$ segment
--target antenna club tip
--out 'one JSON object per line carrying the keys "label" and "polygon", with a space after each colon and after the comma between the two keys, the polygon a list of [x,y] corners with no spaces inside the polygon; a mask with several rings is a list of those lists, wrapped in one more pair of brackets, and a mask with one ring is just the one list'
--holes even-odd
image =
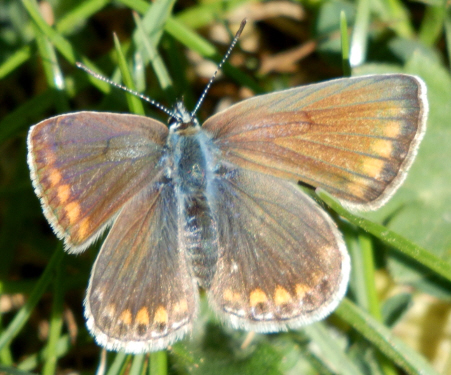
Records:
{"label": "antenna club tip", "polygon": [[83,70],[84,71],[92,75],[94,75],[96,74],[85,65],[83,63],[76,61],[78,62],[75,62],[76,67]]}
{"label": "antenna club tip", "polygon": [[241,21],[240,26],[235,36],[235,38],[241,37],[240,36],[247,22],[247,18],[245,18]]}

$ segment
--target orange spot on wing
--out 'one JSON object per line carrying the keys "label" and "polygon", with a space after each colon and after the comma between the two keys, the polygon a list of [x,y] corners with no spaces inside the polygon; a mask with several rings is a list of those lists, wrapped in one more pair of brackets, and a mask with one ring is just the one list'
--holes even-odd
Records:
{"label": "orange spot on wing", "polygon": [[80,215],[80,205],[77,203],[79,202],[73,201],[75,202],[71,202],[66,205],[65,210],[67,216],[69,220],[70,224],[74,224],[76,222]]}
{"label": "orange spot on wing", "polygon": [[[49,176],[49,178],[50,186],[53,187],[57,185],[58,185],[62,178],[62,177],[58,170],[54,169],[51,169]],[[63,185],[66,186],[68,185]]]}
{"label": "orange spot on wing", "polygon": [[132,315],[130,309],[127,309],[123,311],[119,317],[119,321],[120,319],[124,324],[129,325],[131,324],[132,320]]}
{"label": "orange spot on wing", "polygon": [[303,298],[307,292],[311,291],[311,288],[305,284],[299,284],[301,283],[297,284],[295,288],[296,294],[299,299],[303,299]]}
{"label": "orange spot on wing", "polygon": [[223,297],[225,301],[234,302],[239,302],[241,299],[241,294],[233,291],[229,289],[226,289],[223,294]]}
{"label": "orange spot on wing", "polygon": [[367,192],[368,188],[368,186],[365,181],[357,181],[354,183],[352,182],[348,184],[348,188],[350,193],[356,197],[366,200],[365,196]]}
{"label": "orange spot on wing", "polygon": [[138,324],[147,325],[145,326],[149,325],[150,319],[148,310],[146,307],[142,307],[138,312],[136,316],[136,321]]}
{"label": "orange spot on wing", "polygon": [[401,123],[397,121],[389,121],[391,122],[387,122],[384,128],[383,135],[390,138],[398,138],[400,131]]}
{"label": "orange spot on wing", "polygon": [[291,302],[291,298],[292,299],[290,294],[286,289],[279,285],[276,288],[274,295],[274,301],[276,305],[277,306],[278,306]]}
{"label": "orange spot on wing", "polygon": [[168,316],[167,311],[163,306],[159,306],[155,313],[154,318],[154,323],[162,323],[166,324],[168,321]]}
{"label": "orange spot on wing", "polygon": [[260,303],[264,303],[268,301],[267,295],[261,289],[257,288],[253,290],[250,295],[250,303],[251,307],[254,307]]}
{"label": "orange spot on wing", "polygon": [[174,308],[174,312],[176,313],[185,312],[188,310],[188,305],[186,299],[183,299],[175,304]]}
{"label": "orange spot on wing", "polygon": [[70,186],[67,184],[63,185],[62,185],[57,188],[57,196],[60,203],[61,204],[63,204],[67,202],[70,197],[71,193],[70,192]]}
{"label": "orange spot on wing", "polygon": [[385,161],[380,159],[376,159],[372,158],[374,159],[369,159],[364,162],[362,166],[363,171],[365,175],[371,176],[372,178],[379,179],[380,175],[383,170],[385,165]]}
{"label": "orange spot on wing", "polygon": [[89,226],[90,222],[88,218],[84,218],[79,224],[77,234],[77,238],[78,236],[79,240],[84,240],[86,236],[89,232]]}
{"label": "orange spot on wing", "polygon": [[391,157],[393,150],[393,144],[391,140],[380,139],[378,140],[374,140],[371,145],[371,151],[378,156],[382,157],[387,158]]}

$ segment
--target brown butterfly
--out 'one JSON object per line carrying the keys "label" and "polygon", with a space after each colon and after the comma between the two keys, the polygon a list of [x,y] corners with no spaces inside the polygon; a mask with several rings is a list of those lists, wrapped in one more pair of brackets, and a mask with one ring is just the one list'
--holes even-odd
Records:
{"label": "brown butterfly", "polygon": [[163,349],[189,332],[198,312],[198,285],[206,290],[211,307],[227,323],[236,328],[261,332],[274,332],[302,326],[322,319],[334,310],[346,292],[350,268],[349,257],[342,237],[332,219],[296,185],[298,181],[325,189],[353,210],[373,210],[384,204],[404,180],[425,131],[428,107],[425,84],[417,76],[390,74],[340,79],[259,96],[241,102],[213,116],[200,126],[194,115],[178,102],[169,126],[151,118],[127,114],[87,112],[70,113],[45,120],[31,128],[28,137],[28,161],[35,190],[42,203],[45,216],[70,253],[82,252],[99,237],[106,228],[112,226],[93,267],[85,303],[88,328],[99,344],[107,349],[138,353]]}

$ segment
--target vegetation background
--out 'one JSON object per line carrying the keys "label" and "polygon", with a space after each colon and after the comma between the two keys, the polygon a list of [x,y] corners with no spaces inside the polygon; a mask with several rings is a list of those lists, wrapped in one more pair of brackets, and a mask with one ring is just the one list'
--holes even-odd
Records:
{"label": "vegetation background", "polygon": [[[0,373],[26,374],[31,373],[94,373],[106,358],[105,372],[116,374],[451,374],[451,80],[450,73],[451,39],[451,5],[445,0],[273,1],[228,0],[224,1],[159,0],[153,3],[142,0],[0,0]],[[136,356],[102,352],[85,329],[82,306],[89,275],[98,245],[79,256],[66,255],[45,220],[30,182],[26,159],[26,135],[30,126],[52,115],[84,110],[143,113],[166,121],[163,114],[77,69],[74,62],[81,61],[119,82],[121,60],[132,79],[126,83],[167,106],[183,96],[188,108],[192,108],[244,17],[249,21],[223,73],[217,79],[197,115],[201,121],[220,109],[249,96],[344,76],[341,41],[348,34],[352,74],[404,72],[421,76],[427,84],[430,112],[427,132],[418,156],[404,185],[384,208],[360,220],[335,205],[331,211],[345,236],[354,263],[348,296],[329,319],[299,330],[280,334],[250,336],[221,326],[202,298],[202,314],[192,336],[162,352]],[[116,34],[125,57],[122,61],[112,35]],[[156,46],[160,57],[153,56],[150,46]],[[347,28],[339,29],[343,18],[347,19]]]}

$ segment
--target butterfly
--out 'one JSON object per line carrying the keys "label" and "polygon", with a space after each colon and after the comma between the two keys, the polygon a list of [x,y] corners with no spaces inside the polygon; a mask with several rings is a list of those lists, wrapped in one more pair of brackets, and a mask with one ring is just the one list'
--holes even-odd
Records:
{"label": "butterfly", "polygon": [[107,349],[138,353],[164,349],[190,332],[199,310],[199,286],[205,290],[211,307],[225,323],[235,328],[260,332],[275,332],[303,326],[324,318],[336,308],[346,292],[350,269],[350,260],[342,237],[335,223],[319,205],[299,188],[298,182],[326,190],[351,210],[374,210],[383,205],[404,181],[425,131],[428,108],[425,85],[419,77],[401,74],[387,74],[338,79],[254,97],[243,101],[211,117],[202,126],[180,101],[172,112],[169,127],[152,118],[128,114],[89,112],[69,113],[44,120],[31,128],[28,137],[28,162],[35,191],[41,202],[45,216],[69,253],[80,253],[90,246],[107,228],[111,227],[94,264],[85,301],[85,314],[88,328],[99,344]]}

